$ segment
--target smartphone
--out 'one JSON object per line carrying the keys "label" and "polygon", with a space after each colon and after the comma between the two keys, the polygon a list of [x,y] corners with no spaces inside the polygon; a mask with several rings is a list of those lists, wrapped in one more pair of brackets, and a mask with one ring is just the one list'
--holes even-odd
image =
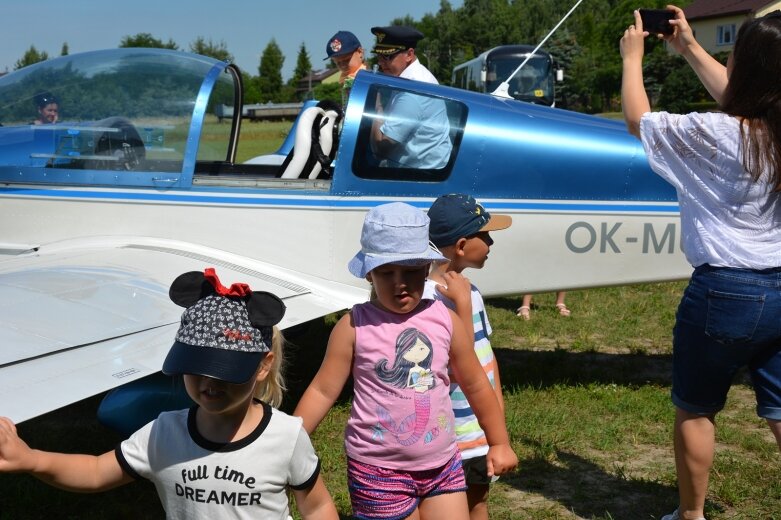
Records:
{"label": "smartphone", "polygon": [[671,35],[674,31],[674,27],[669,24],[669,20],[675,19],[675,13],[672,11],[664,9],[638,9],[642,20],[644,30],[651,34],[656,34]]}

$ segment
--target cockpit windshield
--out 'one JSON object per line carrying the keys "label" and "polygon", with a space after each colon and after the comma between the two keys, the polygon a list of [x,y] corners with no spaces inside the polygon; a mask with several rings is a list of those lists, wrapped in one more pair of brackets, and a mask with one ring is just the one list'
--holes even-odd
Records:
{"label": "cockpit windshield", "polygon": [[[189,145],[194,154],[197,147],[189,144],[193,122],[200,128],[204,113],[215,104],[234,104],[233,78],[224,72],[226,64],[213,59],[183,52],[154,49],[114,49],[66,56],[39,63],[0,78],[0,178],[7,167],[27,169],[29,181],[36,182],[36,169],[45,168],[139,172],[181,172]],[[197,150],[199,159],[226,159],[227,137],[218,144]]]}

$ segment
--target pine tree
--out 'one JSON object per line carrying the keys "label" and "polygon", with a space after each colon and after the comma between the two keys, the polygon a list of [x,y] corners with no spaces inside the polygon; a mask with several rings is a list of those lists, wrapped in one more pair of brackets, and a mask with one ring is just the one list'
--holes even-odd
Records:
{"label": "pine tree", "polygon": [[232,62],[234,59],[233,55],[228,51],[227,46],[224,40],[220,40],[220,42],[215,42],[209,38],[208,42],[203,36],[199,36],[189,46],[191,52],[202,55],[211,57],[221,61]]}
{"label": "pine tree", "polygon": [[283,84],[281,71],[285,59],[280,48],[273,37],[262,53],[260,61],[258,78],[261,102],[281,102],[283,94],[282,90]]}
{"label": "pine tree", "polygon": [[18,61],[14,65],[14,70],[17,70],[26,66],[43,61],[47,60],[49,56],[45,51],[38,51],[33,44],[30,47]]}

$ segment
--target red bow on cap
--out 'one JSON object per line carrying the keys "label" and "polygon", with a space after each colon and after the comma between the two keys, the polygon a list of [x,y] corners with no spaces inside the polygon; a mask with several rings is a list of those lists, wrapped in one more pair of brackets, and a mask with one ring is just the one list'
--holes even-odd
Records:
{"label": "red bow on cap", "polygon": [[227,296],[245,297],[252,292],[248,284],[242,283],[234,283],[228,288],[223,285],[222,284],[219,279],[214,268],[207,268],[204,272],[204,277],[211,283],[214,288],[216,293],[220,295]]}

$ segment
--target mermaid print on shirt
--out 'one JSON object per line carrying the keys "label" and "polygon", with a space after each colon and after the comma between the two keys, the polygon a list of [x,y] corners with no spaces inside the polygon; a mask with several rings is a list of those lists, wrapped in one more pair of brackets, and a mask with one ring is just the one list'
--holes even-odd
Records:
{"label": "mermaid print on shirt", "polygon": [[426,428],[431,414],[431,407],[429,389],[433,388],[436,384],[431,368],[433,356],[433,350],[431,342],[425,334],[414,328],[407,328],[397,336],[395,351],[395,360],[389,369],[387,359],[380,360],[375,366],[375,370],[380,380],[397,388],[414,388],[414,411],[397,423],[391,415],[390,411],[383,406],[377,405],[378,424],[375,433],[381,428],[388,431],[402,446],[408,446],[417,442],[422,438],[424,443],[428,443],[439,435],[441,429],[447,427],[447,421],[438,421],[442,423],[427,432]]}

